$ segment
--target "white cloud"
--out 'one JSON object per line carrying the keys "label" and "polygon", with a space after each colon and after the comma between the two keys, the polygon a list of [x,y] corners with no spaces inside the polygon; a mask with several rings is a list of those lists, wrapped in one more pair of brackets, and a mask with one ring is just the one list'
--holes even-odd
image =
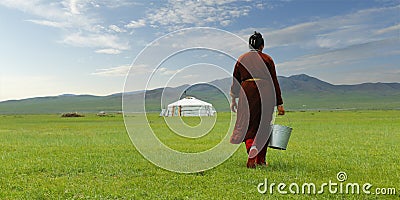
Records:
{"label": "white cloud", "polygon": [[121,52],[120,50],[116,49],[100,49],[95,51],[96,53],[105,54],[115,54],[113,55],[117,54],[120,54]]}
{"label": "white cloud", "polygon": [[188,75],[182,76],[183,79],[190,79],[197,78],[201,75],[196,75],[190,74]]}
{"label": "white cloud", "polygon": [[[67,0],[50,2],[41,0],[0,0],[0,4],[28,13],[31,18],[26,21],[40,25],[58,28],[63,31],[61,42],[69,45],[93,48],[92,51],[103,54],[118,54],[130,48],[127,32],[136,31],[132,29],[148,26],[158,28],[162,33],[164,28],[171,30],[191,26],[228,26],[234,24],[236,20],[249,14],[257,9],[273,8],[273,4],[265,3],[249,2],[245,0],[223,0],[219,1],[205,0],[197,0],[185,1],[181,0],[156,3],[145,12],[145,16],[135,16],[132,21],[109,22],[102,18],[100,10],[105,9],[113,10],[119,7],[137,4],[127,0],[118,0],[114,1],[104,0],[95,1],[91,0]],[[263,32],[266,40],[267,48],[284,48],[293,51],[302,51],[296,55],[304,55],[295,58],[285,57],[288,61],[279,63],[278,67],[292,72],[299,69],[305,70],[315,67],[337,67],[341,64],[354,62],[377,55],[390,54],[395,55],[399,53],[392,44],[382,43],[378,45],[378,41],[391,41],[397,45],[399,33],[398,14],[400,6],[376,8],[358,11],[342,16],[337,16],[326,18],[319,18],[314,20],[277,29],[267,27],[247,29],[239,32],[246,42],[249,35],[255,30]],[[236,41],[227,43],[225,35],[188,35],[189,39],[174,40],[175,48],[182,46],[211,46],[217,49],[223,47],[238,54],[247,48],[246,43]],[[106,76],[125,76],[127,72],[127,65],[112,68],[97,70],[93,75]],[[146,67],[135,66],[131,70],[139,74],[152,72]],[[164,43],[158,47],[157,56],[164,56],[162,51],[170,47]],[[163,70],[167,76],[177,71],[169,70]],[[397,38],[397,40],[387,40],[391,38]],[[246,2],[246,6],[239,6]],[[372,43],[377,46],[366,45]],[[155,57],[150,55],[149,60]],[[386,50],[389,45],[391,50]]]}
{"label": "white cloud", "polygon": [[177,69],[179,70],[171,70],[167,68],[163,67],[162,67],[158,69],[157,69],[156,73],[160,73],[162,75],[166,75],[168,76],[173,75],[179,72],[181,70]]}
{"label": "white cloud", "polygon": [[165,26],[170,30],[174,30],[190,26],[204,26],[217,24],[223,26],[228,26],[237,18],[248,15],[252,8],[259,8],[259,5],[247,4],[250,6],[244,6],[238,3],[247,2],[243,0],[222,0],[218,1],[198,0],[189,0],[187,1],[167,1],[169,2],[161,7],[154,8],[148,12],[147,19],[151,26]]}
{"label": "white cloud", "polygon": [[124,65],[116,67],[109,68],[103,69],[99,69],[95,71],[97,72],[92,73],[92,75],[101,76],[121,76],[119,77],[125,76],[129,73],[137,75],[143,74],[151,72],[147,65],[141,64],[133,66],[128,65]]}
{"label": "white cloud", "polygon": [[145,20],[143,19],[141,19],[137,21],[132,20],[129,24],[125,25],[126,28],[132,28],[130,29],[144,27],[146,24]]}
{"label": "white cloud", "polygon": [[73,46],[84,47],[93,47],[106,48],[110,48],[120,50],[125,50],[129,48],[129,46],[127,42],[121,42],[119,38],[117,36],[109,34],[90,34],[84,35],[80,33],[74,33],[66,36],[62,42]]}
{"label": "white cloud", "polygon": [[340,43],[340,40],[336,39],[335,40],[333,39],[321,37],[320,38],[318,37],[316,41],[316,45],[317,43],[318,47],[325,48],[332,48],[336,46],[337,46],[338,43]]}
{"label": "white cloud", "polygon": [[136,6],[146,4],[142,2],[135,2],[131,0],[98,0],[96,1],[91,1],[91,5],[92,4],[96,5],[96,7],[105,7],[109,8],[114,9],[122,7]]}
{"label": "white cloud", "polygon": [[400,40],[396,39],[384,39],[386,40],[381,40],[367,43],[363,44],[355,45],[341,49],[325,52],[315,54],[305,55],[286,62],[276,64],[282,72],[298,71],[302,71],[312,69],[317,69],[328,68],[333,69],[342,68],[346,68],[349,64],[362,62],[369,58],[374,57],[400,55],[400,52],[396,50],[400,44]]}
{"label": "white cloud", "polygon": [[72,14],[80,14],[80,11],[79,13],[77,2],[78,4],[79,0],[69,0],[69,7]]}
{"label": "white cloud", "polygon": [[[114,1],[113,3],[106,1],[95,2],[88,0],[64,0],[60,2],[45,2],[38,0],[25,1],[23,0],[1,0],[0,4],[10,8],[14,8],[33,15],[35,19],[24,20],[30,22],[40,25],[58,28],[62,30],[64,34],[61,40],[63,43],[75,46],[84,47],[90,47],[110,49],[114,49],[119,51],[126,50],[130,48],[126,39],[114,34],[126,32],[127,31],[111,23],[106,29],[103,25],[105,21],[101,19],[100,13],[94,12],[93,11],[102,5],[104,5],[116,8],[118,3],[126,5],[129,1]],[[109,50],[101,50],[100,53],[107,53],[112,52]],[[117,51],[113,51],[115,54]]]}
{"label": "white cloud", "polygon": [[[264,36],[267,49],[266,51],[272,50],[286,54],[280,56],[287,61],[281,62],[277,60],[277,70],[281,73],[288,75],[303,73],[319,73],[317,76],[338,83],[356,83],[381,80],[388,81],[399,81],[399,79],[389,73],[378,75],[374,72],[384,70],[376,66],[376,62],[386,62],[387,59],[391,60],[400,54],[399,48],[400,44],[399,33],[400,27],[398,20],[400,5],[389,7],[385,7],[360,10],[349,14],[324,18],[320,18],[278,29],[264,28],[266,27],[241,30],[238,34],[247,39],[251,33],[255,30],[262,32]],[[350,70],[355,71],[350,75],[346,73]],[[362,73],[362,78],[353,76]],[[338,74],[332,74],[333,71]],[[389,71],[392,69],[384,69]]]}
{"label": "white cloud", "polygon": [[126,32],[127,31],[115,25],[111,25],[110,24],[109,29],[115,32],[120,33]]}
{"label": "white cloud", "polygon": [[227,26],[233,22],[230,20],[224,20],[219,23],[223,26]]}
{"label": "white cloud", "polygon": [[41,25],[52,27],[59,28],[65,28],[67,25],[65,23],[53,21],[45,20],[26,20],[26,21]]}
{"label": "white cloud", "polygon": [[[88,1],[76,1],[72,0],[70,1],[52,2],[50,3],[37,0],[28,1],[18,0],[4,0],[0,1],[0,5],[19,10],[33,15],[38,19],[30,20],[33,22],[46,21],[53,22],[57,22],[61,24],[65,24],[64,29],[65,27],[72,28],[78,28],[82,30],[92,30],[92,27],[99,23],[101,20],[91,17],[89,17],[82,12],[88,10]],[[48,25],[48,23],[40,23],[43,25]],[[82,10],[80,12],[78,8]]]}
{"label": "white cloud", "polygon": [[358,11],[350,14],[319,19],[312,21],[297,24],[279,29],[264,28],[266,27],[258,28],[246,29],[239,32],[239,35],[243,35],[246,39],[250,33],[255,30],[264,33],[267,48],[282,47],[298,47],[304,49],[314,49],[319,48],[336,49],[343,48],[347,46],[355,45],[382,39],[382,38],[379,34],[387,33],[392,34],[385,37],[398,37],[398,33],[394,32],[399,29],[399,24],[393,26],[393,24],[398,23],[398,15],[400,6],[396,6],[392,7],[388,7],[367,9]]}
{"label": "white cloud", "polygon": [[21,0],[1,0],[0,4],[10,8],[12,8],[20,10],[24,12],[30,13],[37,16],[45,18],[50,20],[51,18],[55,19],[64,18],[70,13],[64,11],[60,9],[60,3],[44,3],[38,0],[27,1]]}
{"label": "white cloud", "polygon": [[397,31],[398,34],[400,34],[400,24],[397,24],[395,25],[381,29],[376,31],[376,34],[383,34],[394,31]]}

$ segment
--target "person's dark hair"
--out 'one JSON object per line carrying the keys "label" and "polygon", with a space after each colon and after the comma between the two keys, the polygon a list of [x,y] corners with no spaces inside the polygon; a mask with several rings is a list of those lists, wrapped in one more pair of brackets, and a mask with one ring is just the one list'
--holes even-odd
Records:
{"label": "person's dark hair", "polygon": [[255,49],[256,50],[260,48],[260,46],[264,45],[264,40],[261,34],[260,33],[255,31],[253,35],[250,36],[249,41],[249,46],[251,49]]}

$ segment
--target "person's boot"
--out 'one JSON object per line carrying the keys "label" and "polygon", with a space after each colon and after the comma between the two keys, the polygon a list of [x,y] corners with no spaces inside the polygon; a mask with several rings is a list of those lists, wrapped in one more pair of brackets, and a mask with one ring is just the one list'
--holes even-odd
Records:
{"label": "person's boot", "polygon": [[246,168],[256,168],[256,157],[252,158],[248,158],[246,166],[248,167]]}
{"label": "person's boot", "polygon": [[257,153],[258,153],[257,149],[253,145],[253,139],[247,139],[245,143],[246,145],[246,149],[249,156],[248,155],[247,165],[246,163],[247,168],[255,168],[256,166]]}
{"label": "person's boot", "polygon": [[267,164],[266,159],[267,147],[263,147],[263,149],[257,154],[256,159],[256,164],[264,166],[268,166],[268,162]]}

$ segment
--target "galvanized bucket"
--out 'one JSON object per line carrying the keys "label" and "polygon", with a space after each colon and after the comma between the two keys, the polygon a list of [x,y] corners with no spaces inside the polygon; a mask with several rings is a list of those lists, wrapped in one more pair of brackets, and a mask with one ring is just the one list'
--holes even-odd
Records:
{"label": "galvanized bucket", "polygon": [[275,125],[272,126],[272,131],[270,136],[269,141],[268,147],[281,150],[286,150],[289,140],[292,130],[292,128],[287,126],[275,124]]}

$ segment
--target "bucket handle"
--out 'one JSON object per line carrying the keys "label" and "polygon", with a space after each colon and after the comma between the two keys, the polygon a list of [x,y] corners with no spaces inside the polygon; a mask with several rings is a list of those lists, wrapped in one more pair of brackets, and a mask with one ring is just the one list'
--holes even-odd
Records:
{"label": "bucket handle", "polygon": [[[275,125],[275,121],[277,117],[278,119],[279,114],[278,116],[278,113],[276,105],[274,108],[273,121]],[[285,116],[284,114],[281,118],[285,118],[287,119],[288,125],[289,126],[291,127],[292,124],[289,118],[289,117],[286,116],[286,118]]]}

